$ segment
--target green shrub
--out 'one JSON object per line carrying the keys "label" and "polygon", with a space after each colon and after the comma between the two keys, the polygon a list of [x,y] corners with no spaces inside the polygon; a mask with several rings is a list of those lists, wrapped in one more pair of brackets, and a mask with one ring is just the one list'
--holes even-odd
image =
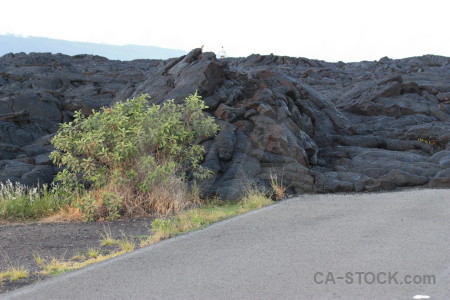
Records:
{"label": "green shrub", "polygon": [[91,186],[96,193],[81,197],[78,204],[81,211],[88,215],[88,219],[102,217],[115,218],[121,212],[136,211],[136,207],[142,207],[146,210],[160,206],[154,203],[156,198],[155,191],[162,191],[165,187],[174,185],[174,181],[184,183],[188,173],[199,178],[207,178],[211,172],[199,166],[204,154],[203,146],[198,145],[198,141],[213,135],[217,132],[218,128],[212,117],[206,117],[202,110],[207,108],[199,95],[195,94],[186,98],[183,104],[177,104],[170,100],[161,105],[149,105],[147,95],[117,103],[110,108],[105,108],[86,117],[80,112],[76,112],[73,122],[62,124],[52,142],[56,149],[50,156],[55,164],[67,167],[54,178],[60,185],[69,189],[77,189],[82,184]]}

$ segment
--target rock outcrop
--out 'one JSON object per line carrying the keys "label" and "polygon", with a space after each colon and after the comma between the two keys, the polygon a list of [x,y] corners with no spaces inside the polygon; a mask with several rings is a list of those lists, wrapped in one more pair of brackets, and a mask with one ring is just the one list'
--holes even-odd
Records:
{"label": "rock outcrop", "polygon": [[269,187],[274,178],[288,186],[290,193],[371,191],[386,190],[407,186],[450,187],[450,59],[446,57],[426,56],[395,60],[384,58],[374,62],[334,63],[299,58],[253,55],[246,58],[229,58],[218,60],[213,53],[202,53],[200,49],[195,49],[185,56],[168,60],[139,60],[127,62],[111,61],[101,57],[84,55],[74,56],[43,54],[9,54],[0,58],[0,181],[11,180],[31,185],[51,181],[57,169],[48,159],[48,153],[52,150],[50,140],[61,122],[71,121],[74,110],[81,110],[88,114],[91,110],[144,93],[151,94],[153,103],[161,103],[169,99],[180,101],[197,90],[210,108],[205,112],[215,118],[221,129],[216,137],[202,142],[207,152],[203,165],[214,172],[214,177],[202,183],[204,194],[218,194],[225,199],[234,199],[241,194],[248,183]]}

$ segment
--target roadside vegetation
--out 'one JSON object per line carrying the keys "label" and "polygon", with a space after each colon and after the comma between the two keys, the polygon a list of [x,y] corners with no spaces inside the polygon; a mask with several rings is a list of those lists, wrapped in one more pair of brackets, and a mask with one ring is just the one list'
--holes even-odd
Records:
{"label": "roadside vegetation", "polygon": [[25,278],[29,277],[29,273],[25,268],[21,267],[10,267],[10,268],[4,271],[0,272],[0,284],[1,286],[4,281],[8,280],[12,282]]}
{"label": "roadside vegetation", "polygon": [[154,220],[151,224],[151,235],[148,239],[141,241],[141,246],[151,244],[180,234],[186,232],[202,228],[212,223],[240,214],[267,206],[274,202],[267,193],[261,192],[256,189],[249,189],[245,197],[241,201],[225,202],[218,200],[213,200],[196,208],[184,211],[171,218],[162,218]]}
{"label": "roadside vegetation", "polygon": [[189,179],[205,179],[211,175],[210,171],[199,166],[205,152],[199,142],[215,135],[219,129],[212,117],[206,117],[203,111],[206,107],[199,95],[195,94],[186,98],[182,104],[176,104],[172,99],[160,105],[149,105],[147,95],[117,103],[111,107],[92,112],[89,116],[85,116],[80,112],[76,112],[72,122],[62,124],[52,142],[55,148],[50,157],[56,165],[64,168],[57,175],[51,186],[32,188],[9,182],[0,185],[0,219],[35,219],[44,217],[58,212],[74,219],[81,218],[86,221],[103,220],[113,220],[123,216],[142,216],[150,214],[171,214],[200,203],[199,193],[195,186],[187,184]]}
{"label": "roadside vegetation", "polygon": [[154,219],[150,225],[149,235],[145,236],[134,237],[124,236],[120,238],[114,238],[109,228],[104,227],[104,232],[100,238],[98,247],[87,248],[83,253],[78,253],[68,260],[55,258],[45,259],[38,254],[34,254],[34,260],[39,267],[39,271],[32,273],[22,267],[18,268],[12,268],[0,273],[0,285],[7,279],[12,282],[32,275],[43,276],[54,276],[79,269],[126,253],[134,250],[186,232],[201,229],[215,222],[240,214],[264,207],[274,203],[269,194],[253,189],[249,189],[245,197],[240,201],[226,202],[218,200],[211,200],[196,207],[181,211],[173,215],[163,217]]}
{"label": "roadside vegetation", "polygon": [[204,148],[197,143],[216,134],[218,128],[212,117],[206,117],[202,110],[206,108],[199,95],[195,94],[186,98],[183,104],[175,104],[173,100],[168,101],[161,105],[148,105],[148,96],[144,95],[93,113],[86,118],[78,111],[73,122],[61,124],[59,131],[52,141],[56,149],[50,156],[55,164],[65,168],[55,178],[56,185],[63,191],[75,192],[76,197],[71,204],[77,208],[85,220],[116,219],[121,216],[145,215],[149,213],[166,214],[175,213],[198,202],[199,198],[197,191],[187,184],[187,180],[193,177],[203,179],[211,175],[210,171],[199,166],[204,154]]}
{"label": "roadside vegetation", "polygon": [[[54,163],[62,168],[51,185],[45,185],[38,188],[29,188],[20,184],[8,182],[0,185],[0,220],[34,220],[56,215],[62,220],[114,220],[122,217],[159,216],[150,223],[149,235],[136,238],[124,237],[116,240],[107,229],[101,238],[98,248],[87,249],[68,260],[52,258],[47,260],[35,254],[35,262],[41,269],[37,275],[55,275],[80,268],[186,232],[202,228],[214,222],[269,205],[285,197],[286,186],[275,176],[271,179],[272,193],[249,187],[246,194],[240,201],[227,202],[216,199],[201,199],[199,189],[192,179],[205,179],[212,175],[210,171],[200,167],[205,150],[198,143],[215,135],[219,129],[213,119],[202,112],[207,107],[198,95],[194,94],[186,98],[182,105],[170,100],[161,105],[149,105],[147,95],[121,102],[86,116],[77,111],[73,122],[62,124],[52,141],[55,149],[50,156]],[[0,273],[0,283],[7,279],[11,281],[29,274],[23,269],[13,269]]]}
{"label": "roadside vegetation", "polygon": [[[89,116],[85,116],[80,112],[76,112],[73,122],[62,124],[52,141],[55,149],[50,156],[54,163],[62,168],[51,185],[45,185],[38,187],[27,187],[21,184],[12,182],[0,183],[0,220],[15,220],[38,219],[50,216],[60,216],[62,220],[114,220],[119,218],[152,215],[172,216],[180,214],[185,218],[201,207],[206,210],[216,207],[220,210],[228,210],[239,205],[242,212],[250,203],[247,197],[239,203],[223,203],[219,200],[201,199],[199,189],[192,179],[205,179],[211,176],[211,171],[200,166],[205,151],[199,142],[215,135],[219,129],[212,118],[206,116],[203,111],[206,107],[200,96],[195,94],[186,98],[182,104],[176,104],[172,99],[160,105],[150,105],[146,95],[115,104],[111,107],[92,112]],[[280,201],[284,196],[286,188],[276,176],[271,176],[271,184],[274,195],[266,195]],[[198,221],[203,227],[210,219]],[[200,220],[204,217],[203,213],[195,217]],[[254,194],[258,191],[254,190],[247,194]],[[182,225],[190,227],[195,225]]]}
{"label": "roadside vegetation", "polygon": [[31,188],[19,183],[12,183],[10,180],[5,183],[0,183],[0,219],[35,219],[47,216],[58,211],[67,204],[63,198],[58,195],[53,188],[48,185],[44,185],[39,188],[33,187]]}

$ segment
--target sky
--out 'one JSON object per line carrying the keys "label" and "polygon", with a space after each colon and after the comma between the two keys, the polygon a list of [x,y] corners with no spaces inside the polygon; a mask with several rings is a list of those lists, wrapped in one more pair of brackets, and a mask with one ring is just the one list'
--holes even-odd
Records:
{"label": "sky", "polygon": [[81,0],[74,1],[48,0],[16,0],[1,2],[0,34],[10,34],[119,45],[131,44],[164,47],[189,51],[204,45],[206,50],[216,52],[223,46],[228,56],[237,57],[255,54],[273,54],[324,60],[333,62],[342,61],[346,62],[366,60],[377,60],[383,57],[400,58],[430,54],[450,56],[450,1],[446,0],[375,0],[262,0],[256,1],[234,0],[129,0],[125,1]]}

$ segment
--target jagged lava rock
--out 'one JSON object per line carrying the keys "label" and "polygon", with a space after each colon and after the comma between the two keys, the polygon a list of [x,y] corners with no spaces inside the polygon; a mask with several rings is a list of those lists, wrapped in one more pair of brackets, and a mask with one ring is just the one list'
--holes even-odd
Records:
{"label": "jagged lava rock", "polygon": [[0,181],[10,180],[30,184],[49,182],[57,170],[46,157],[52,149],[50,141],[60,122],[71,121],[75,110],[81,110],[88,115],[93,110],[146,92],[152,97],[150,101],[159,104],[172,98],[178,102],[196,91],[202,96],[209,108],[205,113],[215,118],[221,129],[217,136],[200,143],[207,149],[203,165],[214,173],[213,178],[201,182],[204,195],[218,194],[224,199],[237,199],[250,183],[262,188],[270,188],[270,182],[275,178],[288,187],[288,193],[372,191],[393,189],[406,186],[450,187],[450,58],[430,55],[396,60],[383,58],[378,61],[351,63],[330,63],[302,58],[254,55],[244,58],[217,59],[213,53],[202,53],[200,49],[195,49],[185,56],[167,60],[112,61],[96,56],[81,55],[72,57],[59,54],[9,54],[0,58]]}

